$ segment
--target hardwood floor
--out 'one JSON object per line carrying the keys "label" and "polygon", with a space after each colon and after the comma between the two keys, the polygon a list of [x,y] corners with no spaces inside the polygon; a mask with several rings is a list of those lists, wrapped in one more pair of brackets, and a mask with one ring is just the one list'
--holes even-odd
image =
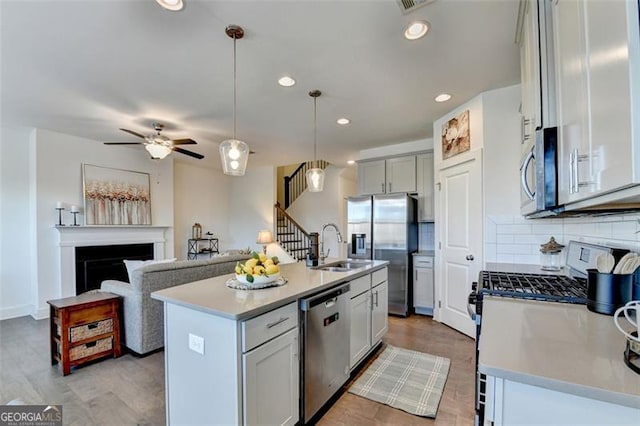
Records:
{"label": "hardwood floor", "polygon": [[[36,321],[29,317],[0,321],[0,405],[18,398],[29,404],[63,404],[64,425],[115,424],[129,425],[140,424],[160,425],[165,423],[163,351],[142,358],[138,358],[128,354],[116,359],[108,359],[73,370],[71,375],[63,377],[57,367],[51,366],[49,355],[48,320]],[[431,425],[469,425],[473,423],[474,377],[474,340],[426,317],[413,316],[406,319],[389,317],[389,331],[383,341],[392,345],[451,358],[451,367],[436,419],[421,418],[345,392],[320,420],[319,425],[369,425],[374,424]]]}

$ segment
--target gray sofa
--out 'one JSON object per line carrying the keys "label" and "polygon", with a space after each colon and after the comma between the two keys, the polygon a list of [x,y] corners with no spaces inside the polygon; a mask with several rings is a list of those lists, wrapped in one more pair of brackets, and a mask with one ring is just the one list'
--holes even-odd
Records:
{"label": "gray sofa", "polygon": [[187,283],[234,272],[234,268],[237,262],[247,260],[251,255],[241,254],[216,257],[209,260],[200,260],[180,261],[150,265],[133,270],[130,277],[131,283],[109,280],[102,282],[100,290],[117,294],[123,297],[124,325],[124,340],[127,347],[138,354],[145,354],[160,348],[164,346],[164,319],[162,302],[150,298],[150,294],[155,291]]}

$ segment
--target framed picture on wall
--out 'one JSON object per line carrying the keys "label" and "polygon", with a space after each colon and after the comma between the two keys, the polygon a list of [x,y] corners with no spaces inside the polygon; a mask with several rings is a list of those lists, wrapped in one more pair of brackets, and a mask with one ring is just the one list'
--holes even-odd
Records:
{"label": "framed picture on wall", "polygon": [[85,225],[151,225],[150,177],[148,173],[83,164],[83,189]]}
{"label": "framed picture on wall", "polygon": [[443,125],[441,138],[442,144],[442,156],[443,160],[470,150],[470,137],[469,114],[469,110],[466,110],[456,117],[449,120]]}

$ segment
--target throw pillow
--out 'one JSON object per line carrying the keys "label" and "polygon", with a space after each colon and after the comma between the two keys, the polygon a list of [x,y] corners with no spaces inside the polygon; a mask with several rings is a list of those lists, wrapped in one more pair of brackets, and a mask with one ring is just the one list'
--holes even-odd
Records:
{"label": "throw pillow", "polygon": [[148,260],[144,261],[140,260],[123,260],[126,267],[129,278],[129,282],[131,282],[132,274],[133,271],[141,267],[154,264],[168,263],[173,262],[177,260],[177,258],[170,258],[172,259],[152,260]]}

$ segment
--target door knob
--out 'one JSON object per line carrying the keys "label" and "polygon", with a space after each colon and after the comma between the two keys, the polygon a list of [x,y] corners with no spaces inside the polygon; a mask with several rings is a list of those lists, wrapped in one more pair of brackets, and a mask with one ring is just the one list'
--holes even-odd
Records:
{"label": "door knob", "polygon": [[468,261],[472,261],[474,260],[474,256],[471,254],[468,255],[464,258]]}

